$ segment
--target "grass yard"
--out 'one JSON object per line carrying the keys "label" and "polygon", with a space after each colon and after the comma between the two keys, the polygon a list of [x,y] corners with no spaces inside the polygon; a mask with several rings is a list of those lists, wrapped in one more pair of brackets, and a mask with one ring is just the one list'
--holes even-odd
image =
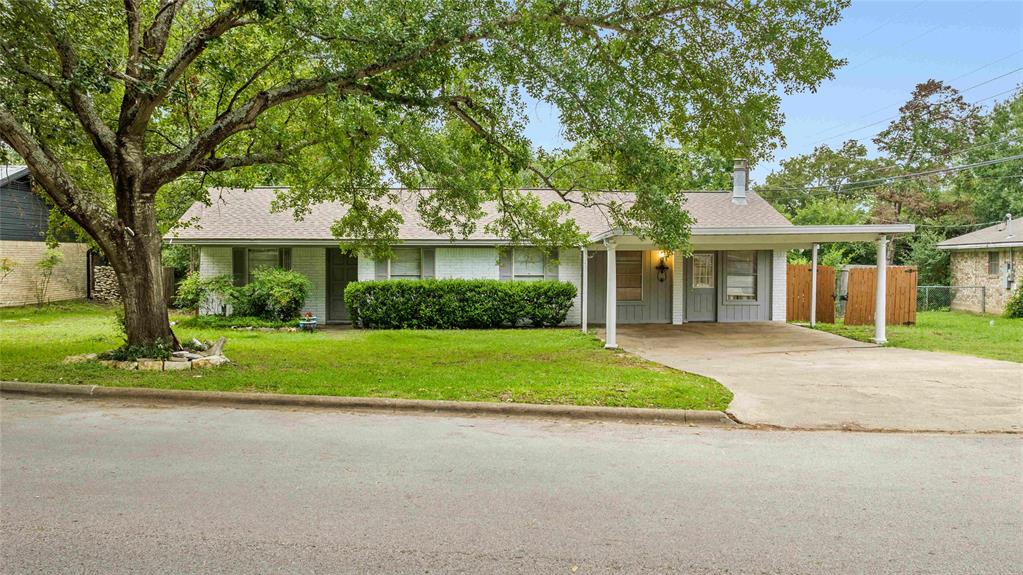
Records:
{"label": "grass yard", "polygon": [[80,303],[0,310],[0,378],[6,380],[162,388],[449,400],[724,410],[733,395],[713,379],[669,369],[622,352],[605,351],[597,339],[570,329],[469,331],[392,331],[326,330],[315,333],[264,332],[206,328],[175,328],[179,339],[228,337],[225,353],[234,363],[216,369],[174,372],[146,372],[111,369],[93,362],[67,365],[62,362],[66,356],[112,349],[121,343],[112,308]]}
{"label": "grass yard", "polygon": [[[886,331],[890,346],[922,350],[948,352],[1018,362],[1023,362],[1023,319],[1008,319],[996,316],[950,311],[918,312],[916,326],[889,326]],[[874,325],[848,326],[841,324],[818,324],[816,328],[860,341],[870,341],[874,333]]]}

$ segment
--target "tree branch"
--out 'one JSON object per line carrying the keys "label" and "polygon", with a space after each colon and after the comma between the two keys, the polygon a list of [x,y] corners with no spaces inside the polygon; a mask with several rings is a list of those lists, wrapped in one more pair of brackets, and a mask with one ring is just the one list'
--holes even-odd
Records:
{"label": "tree branch", "polygon": [[[139,135],[143,133],[152,113],[168,94],[184,72],[204,51],[208,42],[221,36],[229,30],[253,22],[241,18],[253,10],[253,4],[249,2],[239,2],[233,4],[190,38],[182,47],[155,80],[155,91],[151,94],[143,94],[126,92],[122,105],[119,131],[123,134]],[[164,18],[169,18],[166,24],[166,29],[154,30],[153,42],[159,41],[161,55],[177,8],[160,12]],[[155,36],[158,32],[164,34],[162,40]]]}
{"label": "tree branch", "polygon": [[498,31],[512,25],[520,20],[520,16],[510,16],[488,26],[468,31],[457,37],[438,38],[418,49],[351,72],[333,74],[316,78],[301,79],[273,89],[259,92],[235,109],[224,111],[177,154],[160,158],[152,164],[145,177],[148,187],[154,189],[193,169],[195,165],[208,155],[221,143],[233,135],[255,127],[257,118],[265,111],[297,99],[325,93],[330,88],[336,88],[341,93],[356,89],[359,81],[402,69],[432,55],[455,46],[475,42],[492,37]]}
{"label": "tree branch", "polygon": [[52,32],[51,38],[58,56],[61,72],[67,88],[68,98],[72,110],[95,147],[112,170],[116,164],[116,145],[114,133],[103,121],[89,96],[81,91],[76,85],[75,75],[78,62],[76,53],[70,44]]}
{"label": "tree branch", "polygon": [[63,169],[61,162],[14,117],[6,107],[0,106],[0,137],[24,159],[34,177],[60,209],[94,237],[106,249],[114,244],[114,230],[118,229],[117,220],[108,212],[99,205],[81,201],[83,193]]}
{"label": "tree branch", "polygon": [[128,48],[127,59],[125,69],[125,75],[133,78],[138,76],[141,59],[141,41],[142,43],[139,15],[135,0],[124,0],[125,16],[128,40]]}

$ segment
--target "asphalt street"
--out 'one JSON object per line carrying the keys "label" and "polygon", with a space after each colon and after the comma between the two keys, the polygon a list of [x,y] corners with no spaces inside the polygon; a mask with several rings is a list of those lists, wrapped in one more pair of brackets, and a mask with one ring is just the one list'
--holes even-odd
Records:
{"label": "asphalt street", "polygon": [[759,431],[522,419],[350,413],[322,410],[249,409],[7,397],[0,399],[0,566],[5,573],[670,573],[782,574],[838,573],[1015,574],[1023,573],[1023,437],[1016,435],[961,435]]}

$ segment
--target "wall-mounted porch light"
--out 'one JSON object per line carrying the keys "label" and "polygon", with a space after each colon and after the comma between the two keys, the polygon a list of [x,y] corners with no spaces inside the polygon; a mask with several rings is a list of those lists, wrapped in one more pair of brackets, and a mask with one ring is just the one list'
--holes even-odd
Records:
{"label": "wall-mounted porch light", "polygon": [[659,261],[655,268],[658,273],[658,281],[663,283],[666,279],[666,273],[669,268],[666,263],[666,259],[668,255],[664,250],[658,251]]}

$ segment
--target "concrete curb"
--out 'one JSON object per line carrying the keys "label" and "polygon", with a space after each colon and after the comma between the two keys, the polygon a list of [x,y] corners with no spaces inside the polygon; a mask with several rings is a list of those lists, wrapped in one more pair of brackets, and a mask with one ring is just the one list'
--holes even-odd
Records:
{"label": "concrete curb", "polygon": [[584,420],[666,423],[722,427],[734,427],[739,425],[725,413],[715,411],[639,408],[602,407],[537,404],[420,400],[381,398],[275,394],[140,388],[108,387],[101,386],[0,381],[0,392],[25,395],[150,400],[227,405],[240,405],[331,408],[338,409],[401,412],[441,413],[468,415],[489,415],[564,418]]}

